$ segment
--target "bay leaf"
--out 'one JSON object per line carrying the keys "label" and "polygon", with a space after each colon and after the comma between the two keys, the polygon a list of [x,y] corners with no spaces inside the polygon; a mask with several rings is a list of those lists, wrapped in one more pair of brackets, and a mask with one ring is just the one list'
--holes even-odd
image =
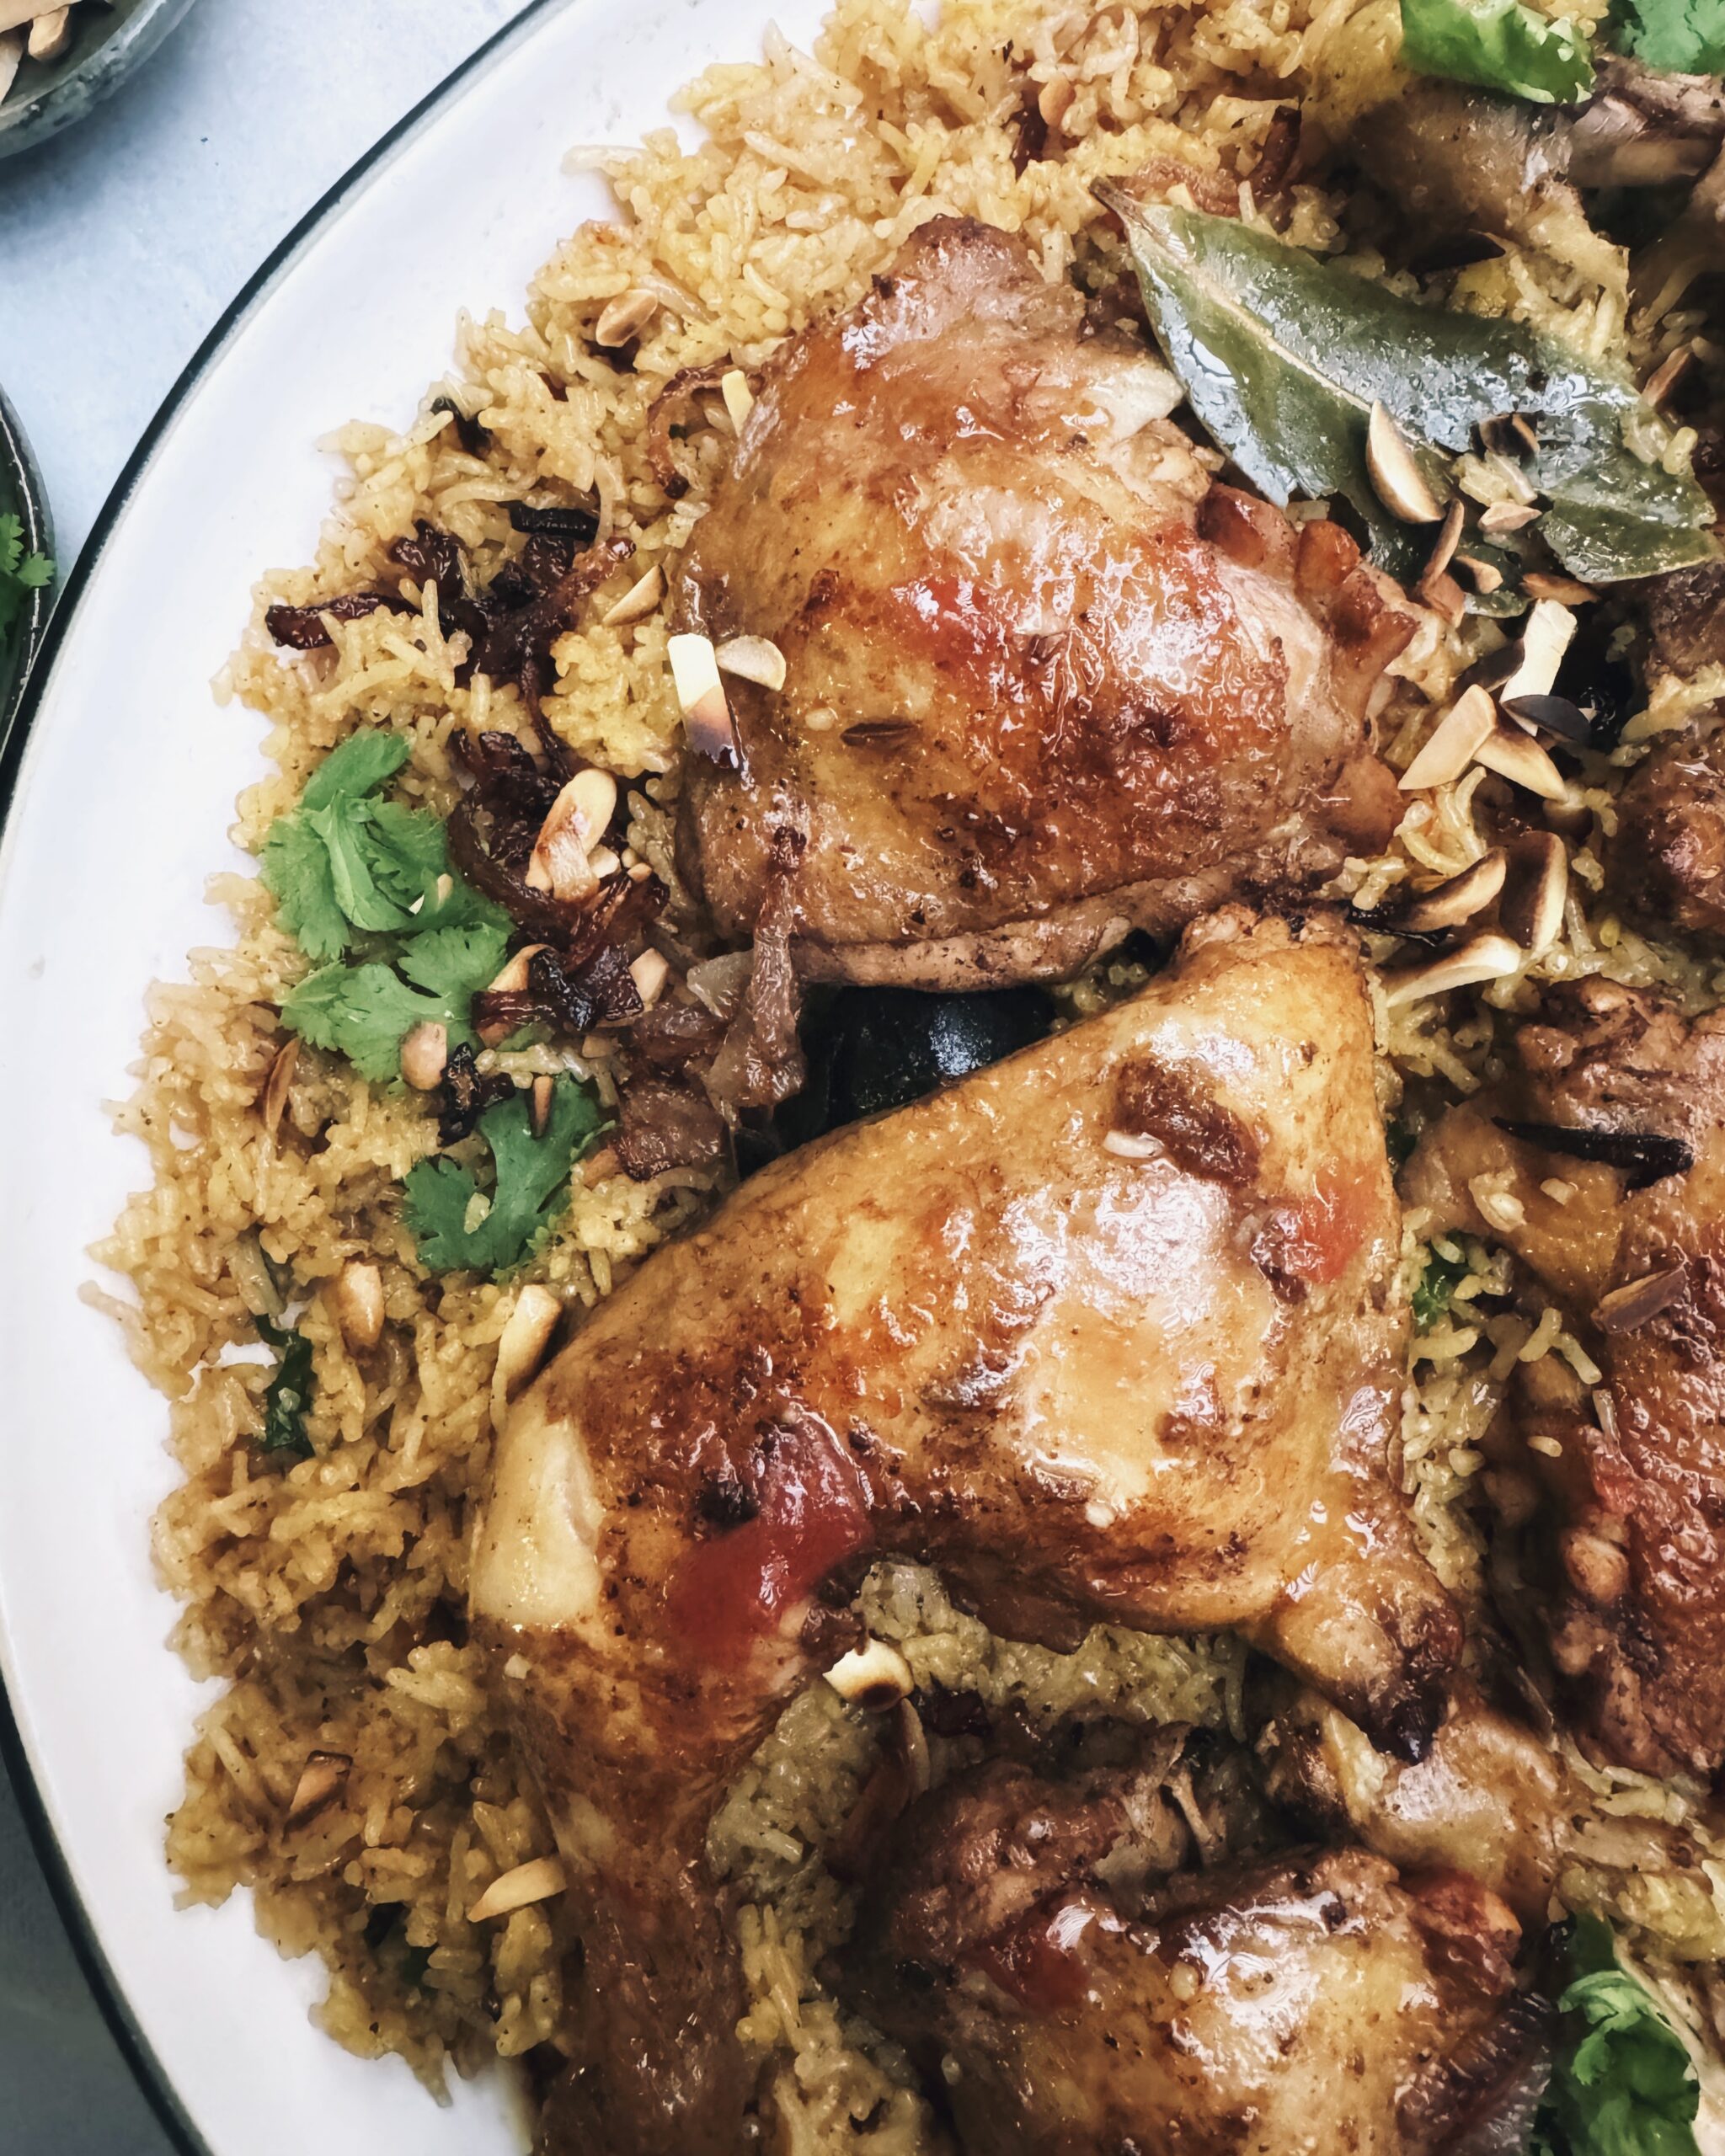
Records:
{"label": "bay leaf", "polygon": [[1118,188],[1097,190],[1124,225],[1153,328],[1199,419],[1242,470],[1272,499],[1343,498],[1369,533],[1374,560],[1406,582],[1418,576],[1432,535],[1397,522],[1379,499],[1365,462],[1370,408],[1380,401],[1396,419],[1436,495],[1453,492],[1453,459],[1471,446],[1478,424],[1498,414],[1525,414],[1540,441],[1524,468],[1551,506],[1535,527],[1570,574],[1595,584],[1656,574],[1713,558],[1711,504],[1691,477],[1645,461],[1629,446],[1627,424],[1656,450],[1670,437],[1629,382],[1589,366],[1567,348],[1519,323],[1419,304],[1235,220],[1135,200]]}

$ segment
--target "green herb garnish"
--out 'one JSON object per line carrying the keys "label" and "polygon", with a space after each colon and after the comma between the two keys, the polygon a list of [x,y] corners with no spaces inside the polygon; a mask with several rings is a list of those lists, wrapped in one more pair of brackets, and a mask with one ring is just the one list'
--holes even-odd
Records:
{"label": "green herb garnish", "polygon": [[[508,915],[450,871],[445,827],[435,815],[378,797],[378,791],[406,762],[410,750],[404,737],[384,729],[360,729],[344,740],[312,775],[296,808],[273,824],[262,851],[262,877],[277,902],[279,917],[309,958],[328,961],[291,989],[282,1005],[284,1022],[312,1045],[344,1054],[366,1078],[384,1084],[399,1078],[399,1044],[422,1022],[443,1023],[454,1046],[471,1040],[471,1000],[501,969],[512,928]],[[342,963],[358,946],[366,953],[360,962]]]}
{"label": "green herb garnish", "polygon": [[1558,2000],[1569,2048],[1561,2052],[1535,2132],[1530,2156],[1699,2156],[1693,2124],[1699,2109],[1700,2089],[1686,2047],[1648,1990],[1617,1962],[1610,1928],[1595,1918],[1577,1919],[1568,1947],[1573,1979]]}
{"label": "green herb garnish", "polygon": [[1434,1250],[1410,1299],[1416,1326],[1421,1331],[1430,1330],[1450,1307],[1455,1288],[1471,1269],[1466,1257],[1450,1258]]}
{"label": "green herb garnish", "polygon": [[31,594],[51,584],[55,573],[55,563],[40,552],[25,553],[23,522],[14,513],[0,514],[0,645],[3,643],[23,612]]}
{"label": "green herb garnish", "polygon": [[1573,21],[1545,16],[1517,0],[1401,0],[1403,64],[1416,73],[1457,80],[1536,103],[1570,104],[1585,98],[1591,91],[1595,74],[1588,37]]}
{"label": "green herb garnish", "polygon": [[494,1155],[493,1187],[483,1198],[474,1173],[446,1155],[419,1161],[406,1177],[406,1217],[416,1239],[420,1262],[433,1273],[463,1269],[494,1273],[514,1267],[531,1255],[567,1204],[573,1166],[606,1127],[595,1095],[567,1075],[553,1084],[550,1113],[543,1136],[532,1136],[526,1100],[521,1093],[491,1107],[479,1119],[476,1129]]}
{"label": "green herb garnish", "polygon": [[259,1442],[264,1452],[302,1459],[312,1457],[313,1449],[306,1433],[305,1420],[314,1395],[312,1343],[296,1329],[279,1326],[259,1314],[254,1318],[259,1336],[279,1353],[278,1367],[265,1392],[264,1428]]}
{"label": "green herb garnish", "polygon": [[1616,42],[1654,70],[1707,74],[1725,72],[1725,0],[1619,0],[1610,19]]}
{"label": "green herb garnish", "polygon": [[[1596,372],[1565,348],[1519,324],[1416,303],[1240,222],[1101,189],[1125,225],[1153,327],[1198,418],[1247,475],[1271,499],[1342,497],[1368,530],[1375,558],[1404,582],[1420,574],[1432,534],[1397,522],[1377,497],[1365,457],[1371,404],[1381,401],[1396,420],[1437,494],[1451,491],[1451,466],[1485,419],[1509,412],[1525,415],[1539,441],[1524,469],[1547,504],[1537,532],[1570,573],[1594,583],[1639,577],[1716,558],[1708,499],[1690,476],[1646,462],[1629,447],[1625,424],[1632,419],[1640,438],[1658,442],[1661,427],[1630,382]],[[1510,580],[1487,604],[1516,610],[1514,557],[1496,552]],[[1470,536],[1469,553],[1493,551]]]}

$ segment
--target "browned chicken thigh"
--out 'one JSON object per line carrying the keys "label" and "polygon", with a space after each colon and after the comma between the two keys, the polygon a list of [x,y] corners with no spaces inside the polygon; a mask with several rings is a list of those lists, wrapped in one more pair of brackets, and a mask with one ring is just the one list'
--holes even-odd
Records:
{"label": "browned chicken thigh", "polygon": [[856,2003],[936,2074],[948,2095],[963,2156],[1427,2156],[1462,2146],[1520,2147],[1516,2138],[1466,2140],[1507,2109],[1525,2129],[1529,2057],[1543,2043],[1545,2012],[1515,1992],[1510,1965],[1519,1930],[1508,1908],[1464,1874],[1429,1874],[1404,1884],[1391,1865],[1358,1849],[1223,1865],[1199,1873],[1143,1876],[1137,1849],[1145,1796],[1129,1775],[1091,1776],[1078,1788],[998,1764],[949,1784],[910,1813],[866,1911],[848,1969]]}
{"label": "browned chicken thigh", "polygon": [[1190,933],[1178,967],[1137,996],[911,1107],[826,1139],[756,1176],[699,1233],[664,1249],[599,1310],[519,1406],[500,1445],[472,1593],[559,1831],[585,1946],[586,2063],[567,2093],[568,2129],[585,2150],[733,2152],[750,2090],[732,2032],[740,2003],[734,1959],[704,1865],[704,1835],[717,1796],[791,1697],[836,1651],[822,1586],[852,1580],[873,1552],[927,1559],[1001,1631],[1070,1646],[1102,1619],[1154,1631],[1236,1628],[1338,1701],[1385,1747],[1416,1757],[1441,1717],[1458,1620],[1418,1551],[1386,1461],[1407,1320],[1394,1291],[1400,1230],[1373,1086],[1370,1031],[1357,960],[1338,943],[1232,915]]}
{"label": "browned chicken thigh", "polygon": [[1497,1439],[1495,1486],[1509,1513],[1551,1524],[1530,1555],[1545,1554],[1550,1650],[1590,1739],[1610,1758],[1653,1774],[1725,1765],[1725,1011],[1690,1021],[1656,995],[1596,979],[1550,991],[1539,1022],[1519,1027],[1510,1077],[1495,1098],[1453,1109],[1425,1138],[1407,1174],[1409,1200],[1433,1209],[1435,1228],[1463,1230],[1508,1246],[1525,1269],[1534,1307],[1554,1303],[1601,1375],[1591,1383],[1555,1353],[1524,1366]]}
{"label": "browned chicken thigh", "polygon": [[926,224],[862,304],[790,341],[765,368],[734,457],[685,555],[678,604],[686,630],[772,639],[787,667],[782,691],[729,683],[740,767],[692,761],[680,855],[722,931],[746,941],[768,893],[776,830],[807,833],[796,889],[798,968],[807,974],[943,987],[1071,971],[1133,926],[1167,928],[1242,890],[1310,889],[1350,851],[1371,851],[1397,820],[1396,787],[1366,747],[1365,705],[1383,668],[1413,632],[1338,526],[1294,530],[1268,505],[1211,483],[1190,442],[1166,419],[1180,391],[1154,356],[1119,334],[1088,334],[1077,293],[1045,282],[1024,242],[971,220]]}

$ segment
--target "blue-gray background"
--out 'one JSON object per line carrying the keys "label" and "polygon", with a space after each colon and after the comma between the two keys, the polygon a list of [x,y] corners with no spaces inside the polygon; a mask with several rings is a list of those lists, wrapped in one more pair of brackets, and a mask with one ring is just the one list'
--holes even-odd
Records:
{"label": "blue-gray background", "polygon": [[[201,0],[160,51],[88,120],[36,150],[0,162],[0,374],[37,451],[56,520],[59,560],[68,568],[136,440],[198,344],[264,257],[334,181],[406,111],[520,9],[520,0]],[[0,2143],[8,2156],[166,2156],[166,2145],[104,2031],[50,1902],[3,1775],[0,1772]]]}

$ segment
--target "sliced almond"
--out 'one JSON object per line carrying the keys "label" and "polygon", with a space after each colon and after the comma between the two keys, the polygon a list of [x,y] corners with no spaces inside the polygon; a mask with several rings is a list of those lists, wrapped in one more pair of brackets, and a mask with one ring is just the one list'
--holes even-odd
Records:
{"label": "sliced almond", "polygon": [[364,1352],[375,1347],[381,1337],[385,1318],[384,1292],[379,1267],[371,1262],[353,1261],[344,1266],[336,1282],[334,1296],[336,1315],[344,1337],[350,1348]]}
{"label": "sliced almond", "polygon": [[1594,588],[1573,578],[1545,571],[1528,570],[1523,576],[1523,587],[1536,600],[1544,600],[1573,606],[1596,601],[1599,595]]}
{"label": "sliced almond", "polygon": [[584,1184],[590,1188],[608,1179],[620,1171],[620,1158],[615,1148],[607,1146],[590,1155],[583,1164],[579,1171]]}
{"label": "sliced almond", "polygon": [[303,1823],[329,1802],[343,1787],[352,1765],[351,1756],[332,1751],[315,1750],[308,1754],[297,1781],[283,1822],[291,1828]]}
{"label": "sliced almond", "polygon": [[1674,391],[1691,369],[1696,357],[1692,346],[1685,344],[1674,349],[1657,368],[1642,388],[1641,394],[1644,401],[1655,410],[1662,408]]}
{"label": "sliced almond", "polygon": [[1368,471],[1380,498],[1397,517],[1406,522],[1419,524],[1437,523],[1444,512],[1392,416],[1381,403],[1373,403],[1369,423],[1367,448]]}
{"label": "sliced almond", "polygon": [[715,659],[720,670],[749,680],[777,693],[783,688],[786,677],[786,663],[780,648],[770,639],[756,637],[739,637],[716,647]]}
{"label": "sliced almond", "polygon": [[532,1133],[536,1137],[542,1137],[549,1125],[554,1097],[554,1083],[551,1075],[542,1073],[534,1077],[530,1091],[530,1123]]}
{"label": "sliced almond", "polygon": [[602,625],[614,627],[628,625],[648,616],[656,610],[664,597],[665,582],[661,568],[656,564],[646,571],[601,617]]}
{"label": "sliced almond", "polygon": [[262,1119],[265,1131],[273,1139],[278,1129],[285,1110],[302,1043],[297,1036],[291,1036],[273,1059],[262,1096]]}
{"label": "sliced almond", "polygon": [[1650,1274],[1609,1291],[1594,1307],[1594,1319],[1601,1331],[1612,1335],[1636,1329],[1677,1300],[1684,1291],[1685,1268],[1681,1265]]}
{"label": "sliced almond", "polygon": [[1037,107],[1039,116],[1049,129],[1058,131],[1076,99],[1076,87],[1069,77],[1057,74],[1041,87],[1037,98]]}
{"label": "sliced almond", "polygon": [[1525,843],[1525,855],[1519,859],[1499,913],[1500,926],[1533,957],[1541,957],[1551,947],[1562,930],[1568,892],[1568,857],[1562,839],[1550,832],[1534,834]]}
{"label": "sliced almond", "polygon": [[1453,782],[1466,771],[1498,721],[1492,696],[1481,686],[1469,687],[1441,717],[1433,732],[1398,782],[1402,791],[1417,791]]}
{"label": "sliced almond", "polygon": [[660,308],[660,302],[656,294],[637,287],[628,291],[609,301],[601,312],[593,331],[594,342],[602,348],[615,349],[628,344],[647,328]]}
{"label": "sliced almond", "polygon": [[1504,580],[1502,572],[1493,563],[1482,558],[1466,553],[1457,553],[1455,563],[1468,575],[1475,590],[1482,595],[1488,595],[1500,589]]}
{"label": "sliced almond", "polygon": [[1462,498],[1459,494],[1451,499],[1445,513],[1441,527],[1431,554],[1425,565],[1422,582],[1440,576],[1447,570],[1459,545],[1465,522],[1466,505]]}
{"label": "sliced almond", "polygon": [[1519,969],[1524,954],[1508,937],[1490,931],[1476,935],[1455,949],[1424,963],[1386,974],[1383,980],[1387,1001],[1393,1006],[1510,976]]}
{"label": "sliced almond", "polygon": [[1498,724],[1475,752],[1475,761],[1545,800],[1562,799],[1567,790],[1563,777],[1543,746],[1517,726]]}
{"label": "sliced almond", "polygon": [[720,388],[726,411],[736,432],[740,435],[754,406],[755,398],[746,376],[742,370],[734,368],[726,371],[721,379]]}
{"label": "sliced almond", "polygon": [[1499,695],[1505,702],[1526,696],[1551,694],[1563,658],[1578,627],[1576,617],[1567,606],[1553,598],[1537,598],[1524,627],[1515,664],[1500,686]]}
{"label": "sliced almond", "polygon": [[1417,933],[1430,933],[1459,926],[1484,910],[1498,896],[1504,884],[1508,867],[1507,857],[1502,849],[1493,848],[1461,873],[1413,897],[1395,916],[1396,927]]}
{"label": "sliced almond", "polygon": [[648,949],[640,953],[631,963],[629,972],[644,1009],[651,1009],[661,995],[670,975],[670,963],[664,955],[656,950]]}
{"label": "sliced almond", "polygon": [[541,1283],[530,1283],[522,1287],[499,1338],[493,1381],[494,1400],[506,1405],[538,1370],[562,1313],[562,1305],[553,1292]]}
{"label": "sliced almond", "polygon": [[531,959],[548,947],[542,943],[533,943],[521,947],[510,955],[499,972],[489,984],[488,992],[499,993],[521,993],[529,986],[529,969]]}
{"label": "sliced almond", "polygon": [[1101,1139],[1103,1150],[1117,1157],[1134,1161],[1148,1161],[1161,1158],[1167,1150],[1162,1140],[1149,1134],[1135,1133],[1117,1129],[1109,1129]]}
{"label": "sliced almond", "polygon": [[564,1892],[566,1878],[560,1860],[550,1856],[530,1860],[497,1877],[467,1911],[468,1922],[487,1922]]}
{"label": "sliced almond", "polygon": [[702,634],[682,634],[667,639],[667,654],[691,745],[696,753],[721,765],[735,766],[740,760],[735,734],[712,640]]}
{"label": "sliced almond", "polygon": [[1479,520],[1480,530],[1493,534],[1511,532],[1522,529],[1536,520],[1541,512],[1535,505],[1519,501],[1494,503],[1483,509]]}
{"label": "sliced almond", "polygon": [[1459,584],[1445,572],[1434,575],[1427,572],[1421,579],[1416,588],[1416,595],[1453,628],[1461,625],[1466,611],[1466,594]]}
{"label": "sliced almond", "polygon": [[607,772],[591,768],[576,774],[563,787],[542,824],[524,878],[529,888],[547,892],[562,901],[578,902],[590,896],[598,886],[603,871],[592,855],[617,809],[617,781]]}
{"label": "sliced almond", "polygon": [[871,1637],[863,1646],[844,1655],[826,1672],[826,1682],[847,1702],[869,1712],[884,1712],[910,1695],[915,1685],[911,1671],[901,1652],[889,1642]]}
{"label": "sliced almond", "polygon": [[70,4],[52,8],[36,16],[30,27],[27,48],[29,58],[41,63],[61,57],[71,44]]}
{"label": "sliced almond", "polygon": [[441,1085],[448,1061],[448,1032],[446,1023],[427,1021],[414,1027],[403,1039],[400,1051],[400,1065],[403,1079],[412,1089],[428,1092]]}

